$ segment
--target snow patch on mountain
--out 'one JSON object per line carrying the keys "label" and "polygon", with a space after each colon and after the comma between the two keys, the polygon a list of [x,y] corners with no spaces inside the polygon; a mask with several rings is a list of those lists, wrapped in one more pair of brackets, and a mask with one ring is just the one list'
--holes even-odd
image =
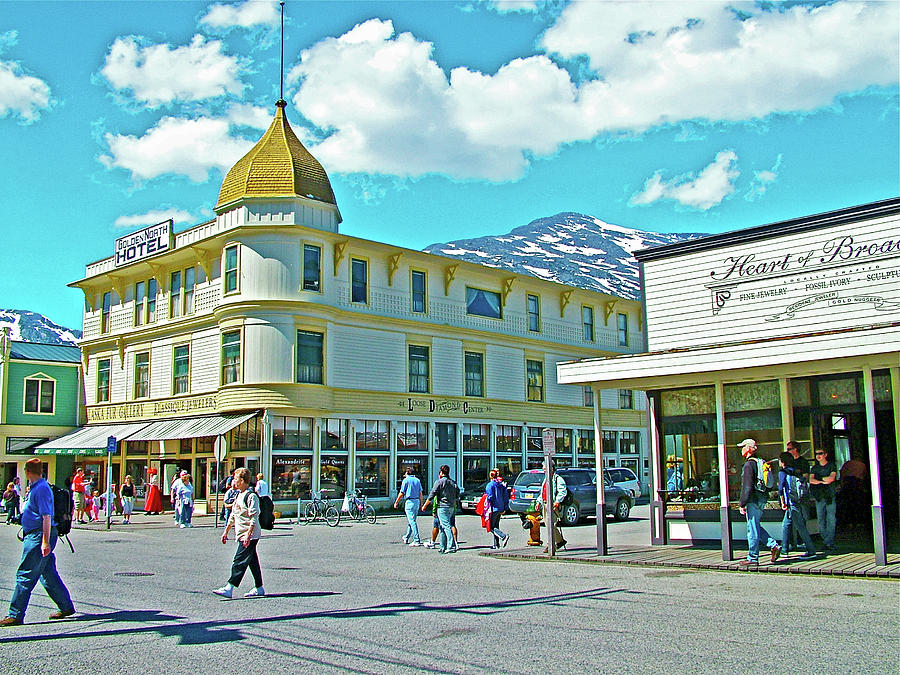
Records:
{"label": "snow patch on mountain", "polygon": [[0,330],[9,326],[11,339],[16,341],[59,345],[74,346],[82,335],[81,331],[60,326],[42,315],[28,310],[0,309]]}
{"label": "snow patch on mountain", "polygon": [[639,267],[633,255],[634,251],[701,237],[703,233],[655,233],[608,223],[594,217],[578,213],[567,212],[539,219],[499,236],[486,236],[433,244],[423,249],[429,253],[462,259],[475,263],[537,277],[564,284],[637,300],[640,294]]}

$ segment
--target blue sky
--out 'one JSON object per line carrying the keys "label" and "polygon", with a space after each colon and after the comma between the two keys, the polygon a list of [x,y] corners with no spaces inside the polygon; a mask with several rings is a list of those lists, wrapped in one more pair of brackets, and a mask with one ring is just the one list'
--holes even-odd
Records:
{"label": "blue sky", "polygon": [[[287,0],[285,57],[287,114],[296,132],[328,170],[348,234],[419,249],[438,241],[500,233],[560,211],[579,211],[619,225],[657,231],[721,232],[900,195],[899,2],[768,3],[670,2],[306,2]],[[0,307],[37,311],[66,326],[80,328],[83,297],[65,284],[83,277],[85,264],[111,255],[115,237],[173,216],[177,231],[210,218],[224,172],[251,147],[271,121],[279,91],[278,3],[269,2],[0,2],[0,187],[5,198],[0,245]]]}

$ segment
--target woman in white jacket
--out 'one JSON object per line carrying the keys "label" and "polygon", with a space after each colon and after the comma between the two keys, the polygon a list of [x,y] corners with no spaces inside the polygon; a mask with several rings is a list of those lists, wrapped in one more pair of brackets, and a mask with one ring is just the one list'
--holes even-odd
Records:
{"label": "woman in white jacket", "polygon": [[239,493],[234,502],[222,538],[223,545],[227,543],[230,530],[234,527],[238,544],[233,560],[231,577],[226,585],[213,591],[216,594],[229,599],[233,597],[233,590],[239,586],[248,566],[253,577],[255,586],[243,597],[259,597],[265,595],[262,577],[257,551],[257,545],[261,535],[259,520],[260,505],[258,495],[250,489],[251,473],[246,467],[235,470],[232,485]]}

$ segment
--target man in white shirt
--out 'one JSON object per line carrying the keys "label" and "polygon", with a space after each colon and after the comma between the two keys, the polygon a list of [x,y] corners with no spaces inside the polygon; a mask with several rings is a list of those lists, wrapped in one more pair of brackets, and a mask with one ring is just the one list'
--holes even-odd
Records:
{"label": "man in white shirt", "polygon": [[260,498],[270,496],[270,490],[268,484],[264,479],[263,473],[258,473],[256,477],[256,484],[255,489],[257,494]]}
{"label": "man in white shirt", "polygon": [[182,476],[187,475],[187,471],[182,470],[175,473],[175,477],[170,487],[170,497],[174,510],[174,519],[177,527],[180,523],[180,502],[178,498],[179,489],[183,486]]}

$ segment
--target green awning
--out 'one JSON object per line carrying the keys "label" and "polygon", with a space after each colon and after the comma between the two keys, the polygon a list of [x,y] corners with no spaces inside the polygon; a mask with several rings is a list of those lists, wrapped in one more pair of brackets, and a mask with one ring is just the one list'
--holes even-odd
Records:
{"label": "green awning", "polygon": [[148,425],[148,421],[139,423],[124,423],[108,425],[90,425],[48,442],[35,447],[34,454],[39,455],[68,455],[101,456],[106,455],[107,440],[109,436],[114,436],[119,441],[126,440],[133,435]]}

